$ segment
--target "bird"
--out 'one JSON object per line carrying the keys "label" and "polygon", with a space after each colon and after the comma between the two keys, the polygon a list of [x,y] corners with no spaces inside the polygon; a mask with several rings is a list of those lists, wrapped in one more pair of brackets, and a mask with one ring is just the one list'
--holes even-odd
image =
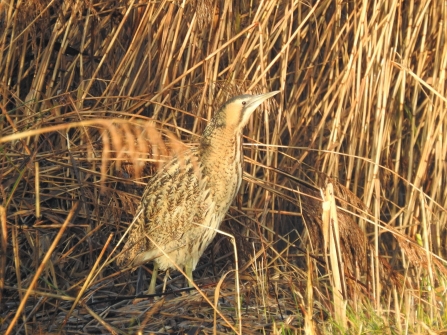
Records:
{"label": "bird", "polygon": [[231,98],[219,108],[203,131],[198,147],[190,148],[172,158],[152,176],[145,188],[134,218],[127,232],[127,239],[121,252],[116,259],[117,266],[134,269],[153,260],[154,266],[148,294],[155,294],[155,289],[158,271],[163,270],[176,269],[176,265],[184,270],[191,288],[193,279],[192,273],[204,251],[214,238],[219,227],[236,195],[241,185],[243,170],[242,132],[256,108],[268,99],[280,92],[275,91],[258,95],[245,94]]}

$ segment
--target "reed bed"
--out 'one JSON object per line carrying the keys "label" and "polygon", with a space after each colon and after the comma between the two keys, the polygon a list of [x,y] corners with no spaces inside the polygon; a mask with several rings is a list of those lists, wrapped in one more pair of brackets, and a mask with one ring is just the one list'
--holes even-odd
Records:
{"label": "reed bed", "polygon": [[[447,330],[446,303],[447,113],[446,86],[447,50],[446,1],[226,1],[201,0],[169,1],[19,1],[0,1],[0,331],[5,334],[105,334],[175,333],[364,334],[439,334]],[[196,144],[213,111],[229,97],[242,93],[259,93],[275,90],[282,92],[253,116],[244,134],[245,172],[241,191],[216,238],[200,262],[194,278],[200,290],[179,294],[184,279],[173,272],[166,295],[157,298],[135,295],[137,273],[119,269],[113,261],[123,246],[121,239],[135,213],[144,185],[165,160]],[[142,271],[148,279],[152,271],[149,263]]]}

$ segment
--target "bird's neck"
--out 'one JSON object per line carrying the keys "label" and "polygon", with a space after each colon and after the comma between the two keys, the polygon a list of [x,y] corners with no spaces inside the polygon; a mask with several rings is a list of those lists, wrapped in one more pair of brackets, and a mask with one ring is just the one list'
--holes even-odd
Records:
{"label": "bird's neck", "polygon": [[200,152],[202,160],[202,163],[213,163],[217,159],[218,161],[229,160],[233,161],[236,157],[235,158],[234,154],[241,151],[241,145],[242,137],[241,133],[232,129],[225,128],[221,128],[212,132],[209,136],[202,138],[200,145]]}
{"label": "bird's neck", "polygon": [[239,187],[242,176],[242,170],[243,154],[241,145],[242,143],[242,136],[240,131],[235,132],[233,129],[221,128],[214,131],[210,134],[202,139],[200,146],[201,165],[204,176],[208,177],[209,182],[213,184],[220,183],[234,184],[235,188],[227,191],[235,194]]}

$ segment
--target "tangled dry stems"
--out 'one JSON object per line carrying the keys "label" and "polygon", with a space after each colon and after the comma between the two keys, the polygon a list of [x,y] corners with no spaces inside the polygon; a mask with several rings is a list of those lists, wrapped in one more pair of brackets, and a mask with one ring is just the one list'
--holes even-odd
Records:
{"label": "tangled dry stems", "polygon": [[[425,323],[438,328],[446,322],[439,307],[444,301],[447,198],[445,163],[446,60],[445,31],[441,27],[447,12],[443,1],[423,2],[371,1],[366,3],[298,2],[130,2],[123,6],[111,1],[95,3],[78,0],[61,4],[27,1],[13,6],[0,2],[0,111],[0,199],[1,247],[0,268],[1,300],[1,330],[19,333],[57,332],[122,333],[141,331],[179,332],[197,329],[220,332],[294,331],[312,333],[335,331],[330,319],[355,329],[355,321],[336,304],[344,303],[358,315],[372,305],[387,329],[425,331]],[[197,280],[210,303],[197,293],[187,297],[170,294],[159,302],[119,300],[134,293],[136,273],[120,272],[112,261],[121,248],[117,244],[135,212],[141,191],[153,171],[170,155],[181,152],[184,145],[193,145],[217,106],[228,97],[242,92],[263,92],[281,88],[279,103],[264,106],[264,112],[253,118],[246,132],[246,173],[242,191],[222,228],[236,237],[241,280],[242,328],[237,330],[235,290],[232,270],[234,252],[228,238],[217,238],[196,272]],[[331,234],[340,238],[330,245]]]}

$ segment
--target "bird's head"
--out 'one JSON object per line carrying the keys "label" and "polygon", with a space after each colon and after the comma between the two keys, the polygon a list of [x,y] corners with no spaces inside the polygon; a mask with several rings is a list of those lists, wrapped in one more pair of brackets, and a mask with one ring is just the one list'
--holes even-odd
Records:
{"label": "bird's head", "polygon": [[260,104],[269,98],[279,93],[279,90],[259,95],[242,95],[234,97],[222,105],[211,121],[204,133],[204,137],[209,132],[217,128],[223,128],[232,129],[237,133],[241,132],[242,130],[248,122],[251,115]]}

